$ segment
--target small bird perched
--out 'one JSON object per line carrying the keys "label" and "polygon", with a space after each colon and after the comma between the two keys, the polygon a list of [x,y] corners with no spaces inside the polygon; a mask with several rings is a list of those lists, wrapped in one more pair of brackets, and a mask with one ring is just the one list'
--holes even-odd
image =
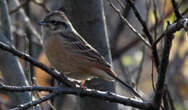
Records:
{"label": "small bird perched", "polygon": [[112,71],[111,65],[103,58],[96,49],[95,49],[82,38],[76,31],[69,20],[63,12],[59,11],[51,11],[40,23],[42,26],[42,33],[44,50],[51,65],[60,72],[63,73],[70,78],[81,81],[90,79],[96,77],[107,80],[114,80],[114,79],[126,86],[133,94],[139,97],[140,97],[138,93],[128,85],[116,77],[116,73]]}

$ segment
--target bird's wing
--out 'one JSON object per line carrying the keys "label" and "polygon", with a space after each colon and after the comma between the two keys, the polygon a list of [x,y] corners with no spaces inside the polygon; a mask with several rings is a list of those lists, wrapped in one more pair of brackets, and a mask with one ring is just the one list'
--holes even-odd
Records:
{"label": "bird's wing", "polygon": [[61,36],[65,38],[64,39],[68,40],[72,46],[73,50],[71,51],[75,51],[73,52],[81,54],[90,61],[94,62],[98,64],[98,63],[102,64],[107,67],[108,67],[108,68],[112,66],[106,61],[105,61],[104,57],[99,54],[99,52],[86,42],[79,34],[75,33],[71,33],[65,34],[61,33]]}

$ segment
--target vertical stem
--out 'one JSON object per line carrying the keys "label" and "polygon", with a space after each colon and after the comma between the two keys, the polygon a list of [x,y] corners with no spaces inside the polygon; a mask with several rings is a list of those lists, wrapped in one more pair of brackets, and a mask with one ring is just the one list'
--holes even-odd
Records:
{"label": "vertical stem", "polygon": [[161,104],[161,99],[163,95],[164,91],[163,92],[164,88],[165,81],[167,70],[167,69],[169,61],[169,56],[172,43],[173,38],[174,38],[173,34],[170,34],[166,36],[165,39],[165,43],[163,51],[162,58],[160,62],[159,70],[158,70],[159,72],[156,86],[156,90],[155,95],[153,100],[153,104],[156,110],[158,110]]}

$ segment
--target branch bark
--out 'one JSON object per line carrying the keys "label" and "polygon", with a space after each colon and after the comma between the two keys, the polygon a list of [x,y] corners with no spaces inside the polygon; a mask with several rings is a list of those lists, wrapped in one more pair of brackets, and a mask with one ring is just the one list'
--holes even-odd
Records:
{"label": "branch bark", "polygon": [[165,81],[167,69],[169,61],[169,56],[172,44],[173,37],[174,39],[173,33],[169,33],[165,38],[165,43],[163,51],[162,58],[160,62],[159,72],[156,86],[156,89],[153,101],[153,106],[155,110],[158,110],[161,104],[161,99],[163,95],[164,91],[163,92],[164,88]]}
{"label": "branch bark", "polygon": [[19,92],[34,91],[47,91],[51,92],[51,93],[39,99],[26,103],[21,106],[18,106],[18,107],[11,110],[26,109],[41,103],[55,97],[56,96],[62,94],[70,94],[82,97],[83,98],[89,97],[93,98],[107,101],[115,103],[124,104],[122,105],[130,106],[142,109],[148,109],[151,105],[151,103],[138,101],[134,99],[125,97],[114,93],[112,92],[101,91],[89,89],[74,88],[70,88],[64,87],[65,88],[55,87],[51,87],[33,86],[21,86],[23,87],[17,86],[10,86],[2,84],[0,84],[0,90],[15,92]]}

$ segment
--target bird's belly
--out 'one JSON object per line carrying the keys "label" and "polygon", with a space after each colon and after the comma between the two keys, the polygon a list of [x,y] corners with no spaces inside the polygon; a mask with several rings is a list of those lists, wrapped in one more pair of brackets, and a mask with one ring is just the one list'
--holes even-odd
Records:
{"label": "bird's belly", "polygon": [[[80,64],[80,63],[76,57],[66,56],[64,55],[62,59],[54,59],[54,57],[49,56],[49,59],[52,64],[52,66],[62,73],[66,74],[68,77],[78,80],[85,80],[91,78],[90,70],[89,69],[87,65]],[[58,55],[55,57],[58,58],[57,56],[60,56]]]}

